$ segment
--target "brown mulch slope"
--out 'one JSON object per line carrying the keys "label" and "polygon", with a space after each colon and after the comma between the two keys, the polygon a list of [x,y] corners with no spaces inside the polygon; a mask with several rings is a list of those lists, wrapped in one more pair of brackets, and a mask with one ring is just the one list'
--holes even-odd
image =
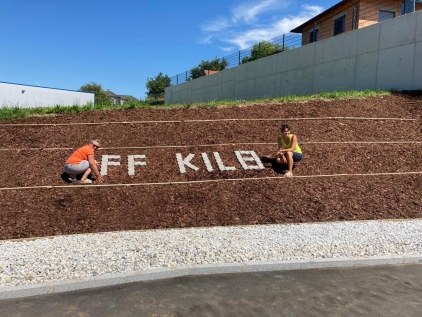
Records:
{"label": "brown mulch slope", "polygon": [[[422,174],[372,175],[357,174],[422,172],[422,145],[418,143],[364,143],[369,142],[385,142],[422,141],[421,118],[422,94],[398,94],[387,97],[347,100],[313,101],[291,104],[264,104],[208,109],[135,109],[116,111],[87,112],[78,114],[36,117],[0,123],[0,175],[1,179],[0,202],[0,239],[7,239],[66,234],[160,228],[309,222],[349,220],[422,218]],[[100,162],[102,155],[120,155],[120,166],[109,166],[105,184],[110,186],[98,187],[91,185],[81,188],[65,182],[62,175],[64,161],[75,148],[96,137],[101,138],[104,147],[95,154]],[[283,123],[289,123],[298,135],[305,158],[294,170],[296,178],[282,178],[283,167],[275,164],[273,158],[279,126]],[[244,170],[235,156],[235,151],[254,151],[265,165],[264,170]],[[287,120],[282,118],[318,118],[323,117],[356,117],[416,119],[416,121],[339,119],[333,120]],[[145,154],[146,166],[136,166],[134,176],[128,176],[128,155]],[[176,157],[177,152],[184,157],[194,153],[191,163],[199,168],[197,172],[187,167],[184,175],[180,172]],[[226,167],[234,167],[232,171],[220,171],[213,153],[218,153]],[[207,171],[201,153],[206,153],[213,168],[212,172]],[[98,125],[59,125],[63,123],[105,123]],[[263,120],[189,121],[194,120],[219,120],[223,119],[268,119]],[[181,121],[177,122],[146,122],[142,121]]]}
{"label": "brown mulch slope", "polygon": [[[103,154],[112,155],[120,155],[120,166],[108,166],[108,174],[105,178],[107,184],[126,184],[191,181],[240,178],[256,178],[281,176],[285,166],[277,166],[272,158],[276,144],[260,146],[247,146],[241,145],[215,146],[203,148],[195,147],[183,148],[130,150],[126,149],[114,150],[102,150],[95,155],[99,161]],[[307,176],[325,174],[389,173],[422,171],[421,144],[343,144],[307,144],[301,146],[305,156],[304,159],[294,171],[296,176]],[[22,150],[18,151],[6,151],[0,152],[0,162],[6,162],[0,172],[3,188],[8,187],[54,186],[66,185],[60,176],[63,171],[63,163],[72,150],[45,150],[41,151]],[[240,164],[234,152],[239,150],[254,151],[261,159],[267,168],[263,170],[244,170]],[[128,155],[141,154],[146,155],[145,161],[147,165],[135,167],[135,176],[128,176]],[[191,153],[195,155],[190,162],[200,170],[196,171],[186,167],[186,174],[181,174],[176,157],[176,153],[181,153],[185,158]],[[225,166],[236,168],[232,171],[220,171],[214,157],[213,152],[218,152]],[[206,153],[213,168],[213,172],[208,172],[200,153]]]}

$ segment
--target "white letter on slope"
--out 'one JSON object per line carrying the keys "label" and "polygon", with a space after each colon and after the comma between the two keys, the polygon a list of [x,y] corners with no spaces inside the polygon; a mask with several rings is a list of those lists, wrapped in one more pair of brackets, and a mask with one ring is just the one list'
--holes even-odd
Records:
{"label": "white letter on slope", "polygon": [[[236,156],[238,160],[242,167],[246,170],[259,169],[263,169],[265,168],[259,158],[254,151],[235,151]],[[253,162],[251,161],[255,161],[257,165],[248,166],[246,162]],[[243,155],[249,155],[252,157],[243,157]]]}
{"label": "white letter on slope", "polygon": [[199,170],[199,168],[191,164],[190,162],[194,156],[194,154],[189,154],[184,160],[183,158],[181,154],[182,153],[177,153],[176,156],[179,167],[181,173],[186,173],[185,165],[192,169],[192,170],[197,171]]}
{"label": "white letter on slope", "polygon": [[147,162],[135,161],[135,159],[144,159],[147,157],[144,155],[128,155],[128,175],[130,176],[134,176],[135,174],[135,165],[140,166],[145,166]]}
{"label": "white letter on slope", "polygon": [[103,176],[108,174],[108,166],[119,166],[120,164],[120,162],[113,162],[108,160],[113,159],[119,159],[120,161],[120,155],[104,155],[102,156],[101,171],[101,175]]}
{"label": "white letter on slope", "polygon": [[206,153],[201,153],[201,155],[205,164],[207,168],[208,172],[213,172],[213,168],[209,159]]}
{"label": "white letter on slope", "polygon": [[221,171],[232,171],[237,169],[234,167],[228,167],[224,166],[224,165],[218,152],[213,152],[215,159],[220,170]]}

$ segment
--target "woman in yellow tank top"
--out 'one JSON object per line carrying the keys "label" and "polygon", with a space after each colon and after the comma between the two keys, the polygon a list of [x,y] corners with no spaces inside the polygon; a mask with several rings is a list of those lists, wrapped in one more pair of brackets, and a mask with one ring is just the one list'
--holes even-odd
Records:
{"label": "woman in yellow tank top", "polygon": [[289,125],[285,124],[280,128],[282,136],[278,138],[278,151],[276,157],[276,162],[280,164],[288,164],[288,170],[285,174],[286,177],[290,177],[293,176],[292,170],[293,168],[293,163],[302,160],[302,152],[299,146],[297,136],[293,134],[291,134]]}

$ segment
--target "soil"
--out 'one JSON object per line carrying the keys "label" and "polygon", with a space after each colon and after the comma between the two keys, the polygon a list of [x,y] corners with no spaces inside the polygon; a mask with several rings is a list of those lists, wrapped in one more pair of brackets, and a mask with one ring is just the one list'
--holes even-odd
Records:
{"label": "soil", "polygon": [[[316,222],[385,219],[409,219],[422,217],[422,124],[422,91],[373,98],[338,100],[321,100],[296,103],[267,103],[211,108],[164,108],[97,111],[49,116],[38,116],[0,123],[0,178],[0,240],[10,239],[111,231],[170,228]],[[63,167],[65,160],[76,148],[85,144],[92,138],[101,138],[103,147],[94,154],[99,162],[107,155],[121,156],[108,161],[120,162],[118,166],[109,166],[104,184],[68,183]],[[305,158],[294,168],[294,178],[283,178],[285,167],[274,163],[279,127],[284,123],[290,124],[293,133],[297,134]],[[129,161],[131,155],[145,155],[134,159],[147,164],[134,166],[135,175],[128,175]],[[243,151],[246,165],[257,169],[243,169],[235,151]],[[193,165],[194,169],[185,164],[185,174],[178,163],[177,156]],[[252,157],[252,150],[259,158],[265,169],[258,169],[258,164]]]}

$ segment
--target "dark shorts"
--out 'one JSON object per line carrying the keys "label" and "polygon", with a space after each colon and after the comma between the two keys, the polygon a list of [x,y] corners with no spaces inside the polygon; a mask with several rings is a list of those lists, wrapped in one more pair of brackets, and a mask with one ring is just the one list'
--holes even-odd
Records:
{"label": "dark shorts", "polygon": [[301,160],[303,156],[302,155],[302,154],[295,152],[292,153],[293,161],[296,162],[297,162]]}

